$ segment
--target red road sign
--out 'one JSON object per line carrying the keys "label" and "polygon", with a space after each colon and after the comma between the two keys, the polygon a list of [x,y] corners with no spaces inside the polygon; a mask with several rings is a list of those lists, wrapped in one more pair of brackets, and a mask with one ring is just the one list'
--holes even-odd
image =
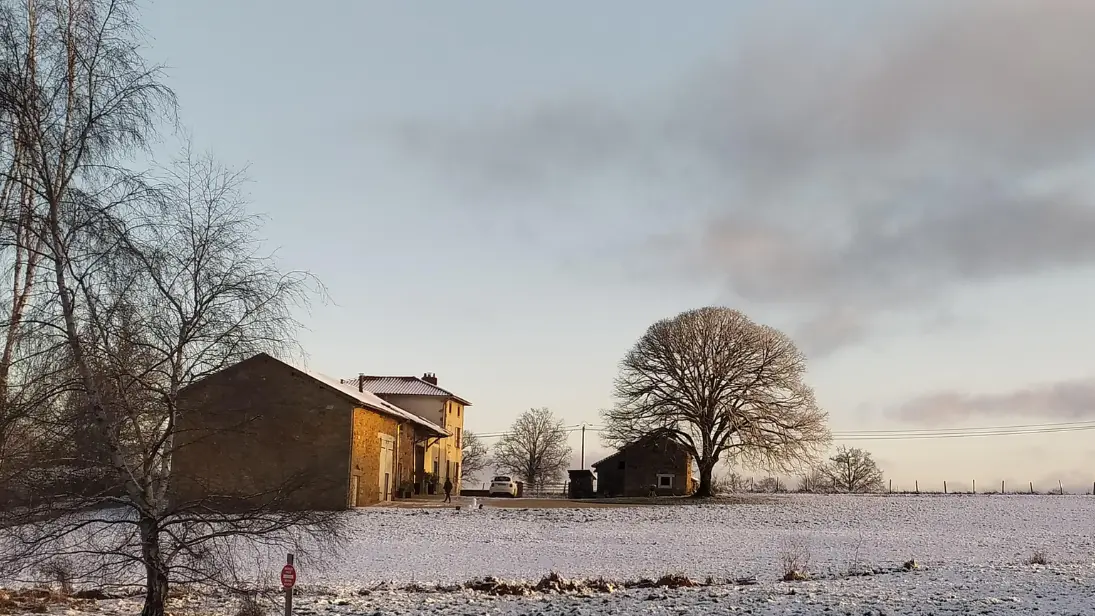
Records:
{"label": "red road sign", "polygon": [[286,564],[281,571],[280,577],[282,586],[285,588],[291,588],[295,585],[296,579],[296,572],[294,566],[290,564]]}

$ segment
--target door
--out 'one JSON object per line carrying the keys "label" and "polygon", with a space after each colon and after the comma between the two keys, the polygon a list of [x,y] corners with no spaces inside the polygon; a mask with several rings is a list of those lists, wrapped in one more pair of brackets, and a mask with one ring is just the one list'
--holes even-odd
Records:
{"label": "door", "polygon": [[357,507],[358,499],[359,481],[360,477],[356,475],[351,477],[350,487],[349,502],[349,507]]}
{"label": "door", "polygon": [[380,468],[378,480],[379,500],[383,502],[391,499],[391,479],[393,471],[393,462],[394,438],[386,435],[381,435]]}

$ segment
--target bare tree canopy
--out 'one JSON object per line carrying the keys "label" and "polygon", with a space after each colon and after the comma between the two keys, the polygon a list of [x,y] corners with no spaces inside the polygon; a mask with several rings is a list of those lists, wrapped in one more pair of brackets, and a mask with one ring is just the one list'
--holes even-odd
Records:
{"label": "bare tree canopy", "polygon": [[461,458],[461,471],[464,478],[469,480],[475,477],[489,466],[490,462],[489,450],[487,446],[478,435],[471,431],[464,431]]}
{"label": "bare tree canopy", "polygon": [[[302,305],[313,288],[308,274],[281,273],[270,258],[258,254],[257,219],[246,212],[239,188],[243,177],[208,160],[186,156],[136,197],[105,208],[91,200],[69,217],[47,217],[50,279],[58,291],[54,345],[67,359],[67,380],[73,393],[38,409],[25,422],[38,436],[35,446],[46,452],[21,470],[35,479],[0,515],[4,556],[12,567],[25,569],[61,558],[71,565],[75,582],[120,583],[143,575],[146,592],[144,614],[160,616],[170,583],[202,582],[234,587],[235,560],[253,545],[277,544],[309,552],[307,545],[337,540],[338,520],[334,513],[286,510],[281,504],[306,485],[298,476],[263,494],[221,494],[190,502],[174,498],[169,486],[180,480],[171,461],[186,441],[179,438],[180,392],[200,379],[259,351],[291,353],[297,324],[291,312]],[[105,508],[116,510],[108,515],[97,513]]]}
{"label": "bare tree canopy", "polygon": [[519,417],[495,447],[494,461],[497,467],[513,474],[532,487],[541,488],[546,484],[561,479],[568,466],[572,451],[567,442],[567,433],[561,420],[557,419],[547,407],[530,409]]}
{"label": "bare tree canopy", "polygon": [[849,448],[842,445],[821,470],[826,480],[828,489],[836,492],[849,493],[864,493],[877,492],[883,490],[883,473],[868,451],[858,448]]}
{"label": "bare tree canopy", "polygon": [[652,325],[622,360],[615,384],[616,406],[602,413],[607,426],[606,440],[619,446],[662,429],[689,450],[699,468],[700,480],[695,496],[711,496],[712,471],[721,458],[786,471],[816,457],[830,441],[826,414],[817,407],[812,389],[803,381],[807,366],[803,355],[786,335],[773,328],[755,323],[738,311],[721,307],[709,307],[685,312]]}

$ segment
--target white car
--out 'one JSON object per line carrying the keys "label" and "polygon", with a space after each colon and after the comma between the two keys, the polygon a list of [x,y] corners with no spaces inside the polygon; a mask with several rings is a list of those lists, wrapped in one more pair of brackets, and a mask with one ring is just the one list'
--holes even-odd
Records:
{"label": "white car", "polygon": [[500,495],[515,498],[517,494],[517,484],[508,476],[494,476],[489,489],[489,494],[491,497]]}

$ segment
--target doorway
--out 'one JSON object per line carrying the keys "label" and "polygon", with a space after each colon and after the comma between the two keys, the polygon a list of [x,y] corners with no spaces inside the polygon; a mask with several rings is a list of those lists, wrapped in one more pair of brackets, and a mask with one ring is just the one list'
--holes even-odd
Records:
{"label": "doorway", "polygon": [[391,482],[393,466],[394,438],[387,435],[380,435],[381,442],[380,461],[380,470],[378,479],[379,499],[382,502],[391,500]]}

